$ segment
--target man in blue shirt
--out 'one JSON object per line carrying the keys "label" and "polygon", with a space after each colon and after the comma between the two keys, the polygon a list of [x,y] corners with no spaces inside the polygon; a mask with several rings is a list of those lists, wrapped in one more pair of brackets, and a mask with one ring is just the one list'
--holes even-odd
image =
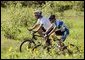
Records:
{"label": "man in blue shirt", "polygon": [[62,42],[63,43],[68,35],[69,35],[69,30],[64,23],[64,22],[55,18],[55,15],[51,15],[49,18],[50,22],[51,22],[51,26],[46,30],[45,35],[46,37],[48,35],[49,36],[53,33],[55,33],[57,35],[61,35],[61,39],[60,37],[59,41],[60,39],[59,44],[60,47]]}

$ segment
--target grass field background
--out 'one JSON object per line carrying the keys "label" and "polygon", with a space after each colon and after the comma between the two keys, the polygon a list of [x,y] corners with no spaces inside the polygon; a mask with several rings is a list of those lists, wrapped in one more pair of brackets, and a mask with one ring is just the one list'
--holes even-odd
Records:
{"label": "grass field background", "polygon": [[[62,55],[58,55],[57,56],[56,51],[55,49],[51,49],[50,55],[49,53],[46,53],[48,52],[44,49],[42,49],[42,46],[40,49],[36,49],[33,51],[30,50],[32,49],[27,49],[29,50],[21,53],[19,51],[19,47],[22,41],[26,38],[28,38],[28,39],[32,37],[30,33],[27,29],[28,28],[32,27],[36,21],[34,16],[33,13],[34,9],[31,7],[23,7],[19,4],[18,3],[15,7],[12,5],[8,7],[5,8],[1,7],[1,59],[84,59],[84,12],[80,11],[77,11],[73,9],[66,10],[63,12],[63,16],[61,16],[59,12],[56,11],[56,13],[59,19],[63,20],[68,27],[70,31],[70,35],[67,38],[64,43],[67,44],[69,43],[67,42],[69,42],[79,47],[80,51],[80,52],[77,53],[72,55],[72,56],[67,55],[69,54],[64,55],[60,54]],[[46,7],[42,9],[43,13],[44,16],[48,17],[49,15],[50,10],[49,6],[46,6]],[[38,38],[38,40],[42,40],[40,41],[45,42],[41,39],[43,38]],[[74,49],[73,51],[75,51]]]}

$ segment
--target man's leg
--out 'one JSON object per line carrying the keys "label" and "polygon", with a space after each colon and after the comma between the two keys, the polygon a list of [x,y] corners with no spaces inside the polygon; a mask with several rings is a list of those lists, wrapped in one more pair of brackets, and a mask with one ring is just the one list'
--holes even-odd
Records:
{"label": "man's leg", "polygon": [[45,31],[42,30],[42,26],[38,31],[39,34],[41,34],[39,35],[43,37],[44,36],[43,33]]}
{"label": "man's leg", "polygon": [[61,40],[64,42],[66,38],[69,34],[69,30],[65,30],[67,31],[62,32],[62,35]]}
{"label": "man's leg", "polygon": [[[62,48],[64,45],[63,41],[60,39],[58,41],[58,46],[61,51],[62,49]],[[54,33],[57,35],[58,35],[62,36],[62,32],[59,30]]]}
{"label": "man's leg", "polygon": [[50,36],[50,38],[53,42],[54,38],[55,32],[54,34],[53,32]]}
{"label": "man's leg", "polygon": [[49,37],[51,41],[51,45],[53,40],[54,42],[55,34],[55,33],[52,33]]}

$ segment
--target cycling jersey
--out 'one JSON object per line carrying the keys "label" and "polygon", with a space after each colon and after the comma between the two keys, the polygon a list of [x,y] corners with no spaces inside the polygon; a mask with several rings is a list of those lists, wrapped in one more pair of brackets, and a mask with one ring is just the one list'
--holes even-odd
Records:
{"label": "cycling jersey", "polygon": [[53,23],[53,27],[55,27],[60,30],[55,31],[56,35],[58,34],[62,35],[61,39],[63,40],[61,41],[65,41],[66,38],[69,34],[69,30],[66,26],[63,21],[59,20],[57,20]]}
{"label": "cycling jersey", "polygon": [[53,27],[55,27],[60,30],[63,31],[65,31],[65,29],[68,29],[64,23],[64,22],[60,20],[56,20],[53,24]]}

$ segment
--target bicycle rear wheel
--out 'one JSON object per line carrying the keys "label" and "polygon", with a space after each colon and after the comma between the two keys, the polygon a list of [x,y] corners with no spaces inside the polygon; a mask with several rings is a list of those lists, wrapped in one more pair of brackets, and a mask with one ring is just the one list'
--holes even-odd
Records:
{"label": "bicycle rear wheel", "polygon": [[24,51],[28,51],[29,48],[34,48],[35,44],[36,45],[34,41],[31,39],[30,40],[26,40],[21,43],[20,48],[20,52]]}

